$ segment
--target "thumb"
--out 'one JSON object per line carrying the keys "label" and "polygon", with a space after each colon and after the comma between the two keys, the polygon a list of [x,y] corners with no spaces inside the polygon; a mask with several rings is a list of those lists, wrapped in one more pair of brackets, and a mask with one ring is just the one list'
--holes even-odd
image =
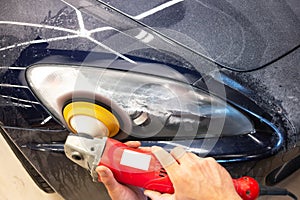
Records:
{"label": "thumb", "polygon": [[144,193],[144,195],[152,199],[153,200],[159,200],[162,194],[160,192],[149,190],[145,190]]}
{"label": "thumb", "polygon": [[118,188],[119,184],[120,185],[116,180],[113,175],[113,174],[110,169],[104,166],[98,166],[96,169],[96,171],[100,177],[102,182],[105,186],[108,191],[112,191],[117,188]]}

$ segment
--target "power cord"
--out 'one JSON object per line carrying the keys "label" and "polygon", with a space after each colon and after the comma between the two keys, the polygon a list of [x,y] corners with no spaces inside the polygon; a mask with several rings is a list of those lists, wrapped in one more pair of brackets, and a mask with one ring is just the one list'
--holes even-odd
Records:
{"label": "power cord", "polygon": [[284,196],[288,196],[295,200],[299,199],[297,197],[297,196],[286,189],[274,187],[262,186],[260,186],[260,194],[261,196],[266,195]]}

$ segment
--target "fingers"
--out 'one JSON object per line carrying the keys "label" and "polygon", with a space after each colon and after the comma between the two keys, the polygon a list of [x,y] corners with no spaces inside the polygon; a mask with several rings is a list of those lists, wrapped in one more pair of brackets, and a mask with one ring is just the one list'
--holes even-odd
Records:
{"label": "fingers", "polygon": [[193,153],[188,153],[191,159],[192,159],[197,162],[200,160],[201,161],[206,158],[200,157],[198,156]]}
{"label": "fingers", "polygon": [[124,143],[126,145],[131,148],[138,148],[144,151],[145,152],[151,152],[151,147],[139,147],[141,146],[141,142],[137,141],[128,141]]}
{"label": "fingers", "polygon": [[144,195],[152,199],[153,200],[159,199],[161,195],[162,194],[156,191],[149,190],[145,190],[144,193]]}
{"label": "fingers", "polygon": [[205,159],[203,158],[198,156],[193,153],[189,152],[185,152],[187,151],[183,148],[178,146],[171,150],[170,154],[180,163],[191,162],[191,160],[195,161],[196,162],[200,162],[198,161]]}
{"label": "fingers", "polygon": [[187,162],[193,160],[197,162],[200,160],[204,159],[192,153],[188,152],[187,152],[181,147],[175,147],[175,148],[171,150],[170,154],[166,152],[166,151],[159,147],[154,147],[156,146],[152,147],[152,153],[154,153],[154,154],[161,163],[164,168],[177,162],[174,161],[176,161],[180,164],[182,161]]}
{"label": "fingers", "polygon": [[145,190],[144,193],[144,195],[148,197],[152,200],[174,200],[175,198],[176,197],[172,194],[164,193],[162,194],[156,191],[149,190]]}
{"label": "fingers", "polygon": [[183,148],[178,146],[171,150],[170,154],[180,163],[183,161],[181,160],[187,159],[185,158],[189,156],[188,155],[187,153]]}
{"label": "fingers", "polygon": [[163,149],[160,147],[155,146],[151,147],[151,149],[152,152],[161,164],[164,169],[165,169],[168,174],[171,181],[173,182],[175,181],[177,176],[178,170],[177,170],[179,166],[177,162],[172,155],[167,152]]}
{"label": "fingers", "polygon": [[112,173],[107,167],[103,166],[98,166],[96,169],[96,171],[99,175],[103,184],[104,184],[106,188],[109,192],[114,190],[114,189],[118,188],[119,184],[120,185],[115,179]]}
{"label": "fingers", "polygon": [[198,164],[202,165],[201,164],[204,159],[204,158],[199,157],[193,153],[187,152],[181,147],[175,147],[175,148],[171,150],[170,154],[160,147],[158,147],[154,146],[153,148],[152,146],[152,152],[159,161],[161,164],[165,169],[169,175],[171,181],[175,181],[178,171],[179,167],[182,166],[186,167],[192,164],[193,163],[197,165]]}
{"label": "fingers", "polygon": [[165,169],[172,165],[176,164],[177,163],[173,156],[171,155],[166,151],[162,148],[160,147],[155,146],[151,147],[151,149],[152,152],[159,161],[161,164]]}
{"label": "fingers", "polygon": [[133,148],[137,148],[141,146],[141,143],[138,141],[130,141],[123,143],[125,144],[129,147]]}

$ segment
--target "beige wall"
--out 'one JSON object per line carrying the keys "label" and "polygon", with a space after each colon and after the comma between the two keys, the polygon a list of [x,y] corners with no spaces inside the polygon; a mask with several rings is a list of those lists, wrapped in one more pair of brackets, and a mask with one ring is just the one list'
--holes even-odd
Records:
{"label": "beige wall", "polygon": [[48,194],[38,188],[38,187],[33,181],[21,164],[7,144],[2,135],[0,133],[0,154],[1,158],[0,173],[0,200],[29,200],[27,199],[34,200],[63,200],[58,194]]}

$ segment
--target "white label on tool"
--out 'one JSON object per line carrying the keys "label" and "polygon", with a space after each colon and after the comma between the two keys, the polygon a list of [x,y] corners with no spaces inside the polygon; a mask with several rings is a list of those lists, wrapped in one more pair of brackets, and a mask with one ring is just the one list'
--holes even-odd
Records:
{"label": "white label on tool", "polygon": [[143,170],[148,170],[149,168],[150,163],[151,159],[151,155],[149,155],[125,149],[123,152],[120,163],[122,165],[131,167]]}

